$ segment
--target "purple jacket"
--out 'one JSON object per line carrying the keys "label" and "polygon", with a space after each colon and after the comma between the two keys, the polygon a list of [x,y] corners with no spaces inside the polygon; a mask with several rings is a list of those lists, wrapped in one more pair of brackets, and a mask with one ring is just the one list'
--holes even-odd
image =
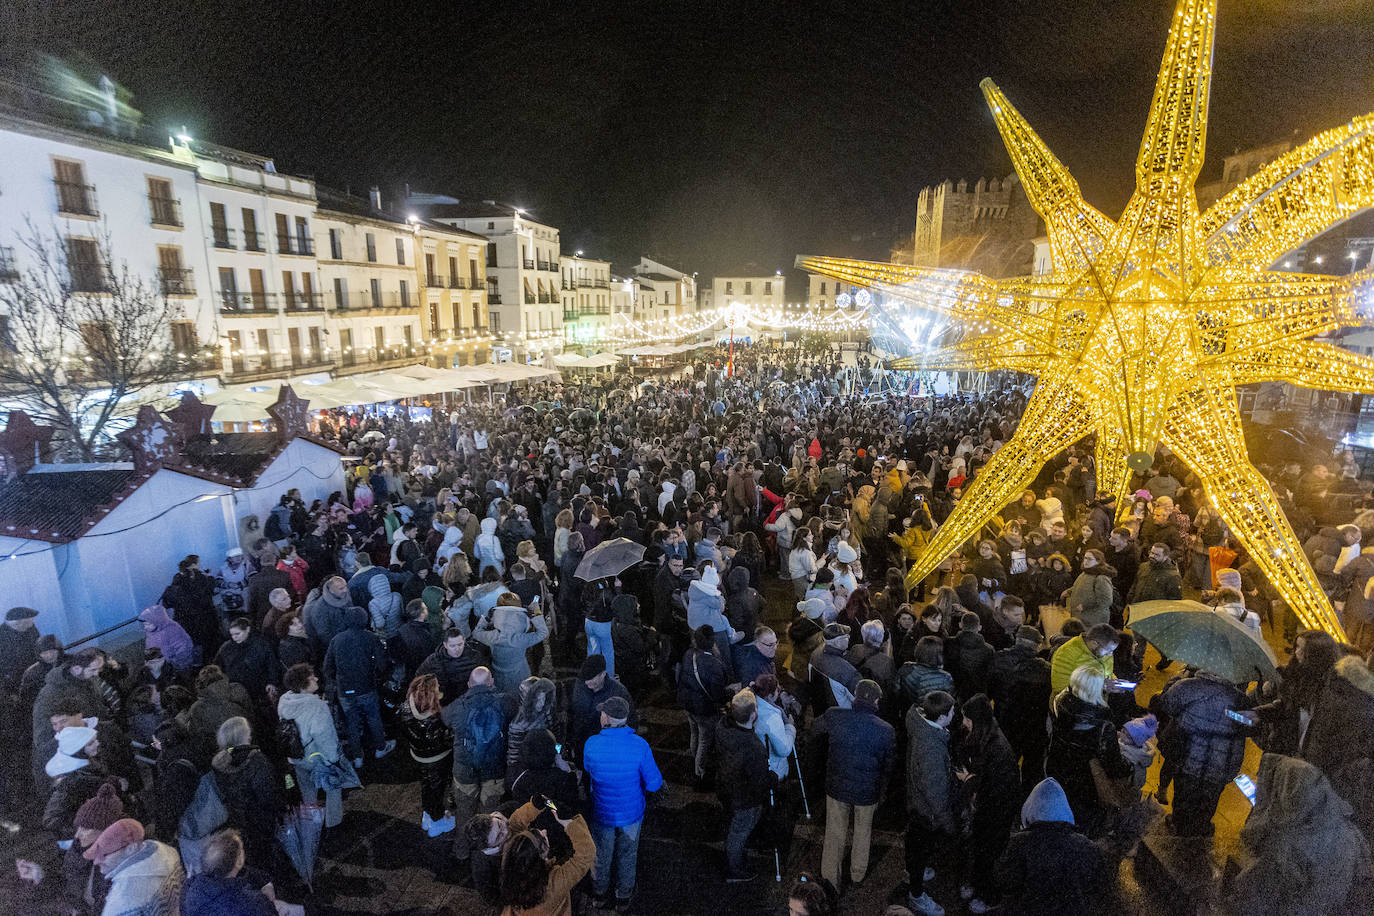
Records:
{"label": "purple jacket", "polygon": [[159,648],[168,664],[180,670],[188,670],[194,665],[193,646],[187,631],[170,617],[166,609],[160,604],[155,604],[143,610],[138,617],[145,623],[145,648]]}

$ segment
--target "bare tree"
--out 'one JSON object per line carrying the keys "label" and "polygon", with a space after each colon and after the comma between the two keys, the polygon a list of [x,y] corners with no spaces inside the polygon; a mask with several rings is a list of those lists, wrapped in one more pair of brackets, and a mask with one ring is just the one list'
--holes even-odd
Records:
{"label": "bare tree", "polygon": [[121,406],[183,375],[195,354],[176,354],[170,340],[171,322],[181,317],[181,305],[167,295],[166,278],[149,279],[133,272],[127,262],[115,260],[108,228],[103,226],[92,240],[63,240],[55,231],[46,235],[29,222],[21,241],[30,258],[14,282],[0,285],[0,313],[6,314],[6,339],[0,342],[0,396],[23,407],[36,422],[56,427],[62,455],[78,461],[96,460],[115,451],[110,422],[122,416]]}

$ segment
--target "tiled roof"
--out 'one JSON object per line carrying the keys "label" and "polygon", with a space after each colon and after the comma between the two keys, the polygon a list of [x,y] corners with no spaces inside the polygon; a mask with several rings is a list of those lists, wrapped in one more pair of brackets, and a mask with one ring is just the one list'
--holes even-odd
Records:
{"label": "tiled roof", "polygon": [[114,469],[30,472],[19,476],[0,486],[0,534],[22,538],[64,542],[78,538],[148,478],[129,469]]}
{"label": "tiled roof", "polygon": [[195,469],[204,469],[221,473],[242,481],[251,481],[274,458],[282,444],[278,434],[270,432],[228,433],[196,437],[186,442],[182,450],[182,464]]}
{"label": "tiled roof", "polygon": [[676,283],[680,278],[658,273],[644,273],[636,275],[638,279],[645,279],[656,282]]}
{"label": "tiled roof", "polygon": [[285,441],[275,431],[251,433],[225,433],[193,437],[182,446],[180,464],[168,465],[169,469],[240,487],[253,485],[266,469],[291,442],[300,439],[342,454],[340,447],[311,435],[300,435]]}

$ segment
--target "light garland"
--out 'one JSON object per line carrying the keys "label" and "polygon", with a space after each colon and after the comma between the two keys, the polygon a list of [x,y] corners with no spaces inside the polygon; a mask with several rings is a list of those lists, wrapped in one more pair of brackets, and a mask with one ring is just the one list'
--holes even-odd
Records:
{"label": "light garland", "polygon": [[1073,178],[990,80],[981,85],[1030,203],[1047,222],[1052,270],[1044,275],[997,281],[973,273],[824,258],[798,258],[801,268],[881,292],[947,318],[959,341],[937,354],[897,362],[897,368],[964,370],[1010,369],[1038,376],[1038,384],[1014,437],[989,461],[908,575],[908,585],[917,583],[1014,499],[1050,457],[1087,435],[1096,433],[1099,489],[1123,499],[1131,470],[1147,470],[1161,441],[1194,470],[1221,516],[1299,619],[1343,639],[1342,629],[1269,485],[1249,462],[1234,391],[1237,385],[1276,380],[1326,390],[1374,393],[1374,361],[1308,338],[1359,325],[1374,281],[1370,271],[1343,278],[1268,270],[1270,263],[1374,202],[1374,115],[1327,132],[1281,157],[1199,215],[1194,187],[1204,156],[1216,0],[1179,0],[1136,165],[1137,189],[1116,224],[1084,201]]}

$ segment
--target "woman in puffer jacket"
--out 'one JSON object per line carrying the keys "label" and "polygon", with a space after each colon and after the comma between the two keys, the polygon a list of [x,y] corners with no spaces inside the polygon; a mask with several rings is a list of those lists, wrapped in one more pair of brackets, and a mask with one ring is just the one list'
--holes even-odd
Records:
{"label": "woman in puffer jacket", "polygon": [[480,526],[481,532],[474,543],[474,553],[479,566],[477,574],[481,575],[487,568],[492,568],[502,575],[505,571],[505,558],[500,541],[496,534],[497,519],[488,517],[481,520]]}
{"label": "woman in puffer jacket", "polygon": [[1050,711],[1050,740],[1045,769],[1046,775],[1060,782],[1068,798],[1077,823],[1090,837],[1101,830],[1105,813],[1099,800],[1091,765],[1093,759],[1098,760],[1108,777],[1119,778],[1130,774],[1133,768],[1121,755],[1116,729],[1103,695],[1104,678],[1100,670],[1087,664],[1075,669],[1070,679],[1070,686],[1052,699]]}
{"label": "woman in puffer jacket", "polygon": [[431,674],[417,676],[410,684],[406,699],[399,711],[400,722],[411,757],[419,766],[422,798],[422,827],[432,839],[453,829],[455,825],[454,816],[446,810],[445,801],[452,765],[453,733],[440,716],[440,691],[437,678]]}

